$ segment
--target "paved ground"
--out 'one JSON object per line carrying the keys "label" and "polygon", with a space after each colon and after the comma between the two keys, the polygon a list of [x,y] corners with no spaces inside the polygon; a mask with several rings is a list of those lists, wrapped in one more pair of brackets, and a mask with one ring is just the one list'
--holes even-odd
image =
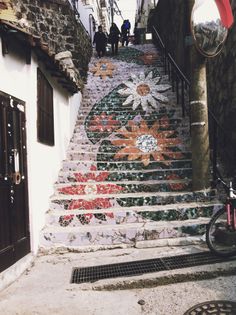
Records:
{"label": "paved ground", "polygon": [[[73,267],[78,267],[144,259],[163,256],[163,251],[167,256],[169,251],[177,255],[200,250],[197,248],[179,247],[178,249],[166,248],[136,249],[132,248],[88,253],[70,253],[39,256],[32,267],[28,270],[12,285],[0,293],[0,315],[43,315],[47,314],[54,315],[118,315],[122,314],[133,315],[143,314],[154,315],[181,315],[192,306],[198,303],[213,300],[236,300],[236,262],[204,266],[187,269],[180,269],[176,271],[156,273],[133,277],[104,280],[88,284],[70,284],[71,273]],[[162,285],[164,277],[170,278],[170,282],[184,281],[196,278],[192,281]],[[209,280],[197,280],[199,279],[218,276]],[[228,276],[220,276],[228,273]]]}

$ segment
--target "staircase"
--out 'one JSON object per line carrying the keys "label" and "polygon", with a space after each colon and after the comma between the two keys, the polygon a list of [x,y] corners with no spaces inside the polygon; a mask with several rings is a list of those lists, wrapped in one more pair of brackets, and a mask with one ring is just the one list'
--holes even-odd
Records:
{"label": "staircase", "polygon": [[79,111],[77,123],[68,149],[67,158],[63,163],[55,187],[55,193],[51,198],[46,225],[42,232],[41,239],[42,247],[51,249],[61,247],[80,250],[129,246],[159,246],[200,242],[209,218],[221,205],[217,202],[214,190],[191,192],[191,156],[188,118],[182,119],[180,108],[176,104],[175,95],[171,90],[168,80],[163,74],[158,53],[152,44],[122,48],[114,58],[92,59],[87,84],[83,93],[83,101]]}

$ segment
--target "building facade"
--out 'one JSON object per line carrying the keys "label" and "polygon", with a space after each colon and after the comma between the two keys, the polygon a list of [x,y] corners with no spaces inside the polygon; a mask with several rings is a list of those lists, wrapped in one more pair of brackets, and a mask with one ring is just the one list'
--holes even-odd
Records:
{"label": "building facade", "polygon": [[77,112],[81,102],[81,92],[86,76],[92,50],[90,37],[76,15],[69,1],[53,0],[46,1],[40,0],[32,2],[27,0],[18,1],[0,0],[0,50],[2,54],[0,61],[0,188],[0,215],[2,219],[0,225],[0,288],[8,284],[24,270],[26,265],[37,252],[39,245],[39,233],[45,223],[45,213],[48,208],[48,201],[53,191],[53,185],[56,181],[58,172],[61,167],[61,161],[66,157],[66,150],[73,132],[77,116]]}

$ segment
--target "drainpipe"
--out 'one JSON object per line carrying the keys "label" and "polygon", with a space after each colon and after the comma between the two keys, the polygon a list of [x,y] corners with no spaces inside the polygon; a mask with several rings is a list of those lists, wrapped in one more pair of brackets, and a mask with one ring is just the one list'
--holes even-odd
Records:
{"label": "drainpipe", "polygon": [[[192,151],[193,187],[193,191],[203,190],[210,187],[210,160],[209,143],[208,120],[207,88],[206,71],[206,58],[199,53],[193,44],[189,46],[190,52],[190,76],[191,80],[190,91],[190,102],[191,124],[191,135]],[[189,18],[191,15],[192,9],[195,2],[194,0],[188,0],[188,6]]]}
{"label": "drainpipe", "polygon": [[115,22],[114,21],[114,2],[113,1],[115,0],[110,0],[111,15],[111,23]]}

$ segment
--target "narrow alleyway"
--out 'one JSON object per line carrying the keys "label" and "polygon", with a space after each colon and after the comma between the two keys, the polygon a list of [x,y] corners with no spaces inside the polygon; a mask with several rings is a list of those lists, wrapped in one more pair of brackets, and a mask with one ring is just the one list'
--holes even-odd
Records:
{"label": "narrow alleyway", "polygon": [[139,246],[140,242],[154,242],[160,245],[197,242],[204,233],[205,224],[209,221],[209,218],[219,205],[215,200],[214,191],[191,192],[191,155],[188,117],[183,119],[181,115],[181,108],[177,106],[175,97],[167,78],[163,73],[160,56],[152,44],[146,44],[121,48],[117,56],[91,60],[88,81],[83,92],[83,102],[79,111],[77,125],[58,179],[47,216],[47,224],[42,235],[42,244],[47,249],[66,247],[73,249],[121,246]]}
{"label": "narrow alleyway", "polygon": [[[134,277],[103,280],[94,283],[76,284],[70,283],[73,268],[138,260],[197,252],[204,247],[203,233],[205,225],[211,215],[220,205],[215,199],[214,191],[191,192],[191,157],[189,137],[189,121],[181,117],[181,110],[177,107],[174,94],[160,64],[160,56],[153,45],[148,44],[141,46],[132,46],[120,49],[118,56],[91,60],[88,81],[83,93],[83,102],[79,111],[77,124],[68,151],[67,159],[63,163],[47,215],[47,223],[41,235],[41,251],[32,266],[14,283],[0,293],[0,315],[107,315],[111,314],[144,315],[181,315],[196,303],[213,300],[234,300],[236,295],[235,261],[225,263],[143,275]],[[114,249],[97,251],[105,248]]]}

